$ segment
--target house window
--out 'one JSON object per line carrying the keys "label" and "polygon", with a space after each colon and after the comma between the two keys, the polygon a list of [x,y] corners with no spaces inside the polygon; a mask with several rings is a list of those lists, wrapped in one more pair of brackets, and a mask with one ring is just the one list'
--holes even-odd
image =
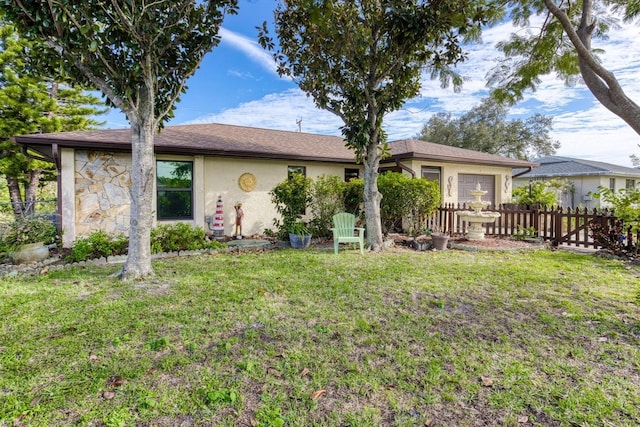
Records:
{"label": "house window", "polygon": [[157,189],[157,220],[193,219],[193,162],[187,161],[156,161]]}
{"label": "house window", "polygon": [[345,168],[344,177],[345,182],[349,182],[352,179],[358,179],[359,177],[359,169],[355,168]]}
{"label": "house window", "polygon": [[440,168],[434,167],[427,167],[423,166],[421,169],[421,177],[424,179],[431,181],[440,181],[441,172]]}
{"label": "house window", "polygon": [[635,188],[635,180],[633,179],[626,179],[625,186],[626,189],[631,190]]}
{"label": "house window", "polygon": [[615,185],[616,179],[614,178],[610,178],[609,181],[609,188],[611,191],[615,191]]}
{"label": "house window", "polygon": [[304,166],[288,166],[288,176],[289,180],[291,178],[293,174],[301,174],[306,177],[306,167]]}

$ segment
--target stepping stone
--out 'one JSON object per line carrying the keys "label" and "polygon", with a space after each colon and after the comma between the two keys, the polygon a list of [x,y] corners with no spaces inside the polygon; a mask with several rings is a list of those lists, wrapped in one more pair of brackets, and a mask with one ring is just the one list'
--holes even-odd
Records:
{"label": "stepping stone", "polygon": [[234,240],[226,242],[228,247],[234,249],[262,249],[270,247],[272,243],[268,240],[254,239],[241,239],[237,240]]}

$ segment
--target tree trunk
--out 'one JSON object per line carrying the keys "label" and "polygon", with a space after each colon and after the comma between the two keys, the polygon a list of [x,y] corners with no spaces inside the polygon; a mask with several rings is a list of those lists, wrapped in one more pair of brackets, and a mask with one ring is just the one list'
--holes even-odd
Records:
{"label": "tree trunk", "polygon": [[156,132],[156,121],[154,115],[153,96],[149,95],[141,103],[137,117],[130,117],[131,127],[132,161],[130,222],[128,256],[122,272],[122,279],[140,279],[152,274],[151,260],[150,233],[153,220],[152,202],[155,174],[153,158],[153,150],[154,136]]}
{"label": "tree trunk", "polygon": [[37,169],[33,170],[30,170],[28,174],[29,178],[29,182],[27,187],[25,190],[25,202],[24,213],[31,214],[35,213],[35,205],[37,198],[37,192],[40,180],[41,175],[41,171]]}
{"label": "tree trunk", "polygon": [[367,146],[366,155],[364,162],[364,199],[366,223],[367,242],[371,250],[377,252],[383,250],[383,239],[381,223],[380,207],[380,203],[382,196],[378,190],[377,179],[379,174],[378,171],[380,160],[379,148],[377,143],[373,142]]}
{"label": "tree trunk", "polygon": [[19,182],[16,178],[7,176],[6,178],[10,197],[10,200],[15,217],[19,217],[23,214],[24,208]]}

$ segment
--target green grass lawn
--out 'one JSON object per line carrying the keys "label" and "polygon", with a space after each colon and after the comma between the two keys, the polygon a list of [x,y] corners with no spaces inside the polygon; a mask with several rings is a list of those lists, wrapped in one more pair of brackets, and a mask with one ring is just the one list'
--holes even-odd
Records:
{"label": "green grass lawn", "polygon": [[0,279],[0,426],[133,425],[165,426],[192,425],[237,426],[533,426],[635,426],[640,424],[640,309],[636,300],[640,271],[613,260],[546,250],[516,253],[428,252],[394,252],[361,256],[355,252],[281,250],[261,253],[224,254],[167,259],[153,263],[157,275],[147,282],[127,283],[109,277],[120,266],[78,267],[37,276]]}

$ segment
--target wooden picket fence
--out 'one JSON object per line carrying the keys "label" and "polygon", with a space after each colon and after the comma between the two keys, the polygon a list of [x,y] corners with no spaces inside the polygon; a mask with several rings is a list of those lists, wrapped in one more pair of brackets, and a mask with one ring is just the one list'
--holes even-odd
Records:
{"label": "wooden picket fence", "polygon": [[[537,237],[551,242],[554,247],[562,244],[597,248],[601,246],[590,236],[589,223],[612,226],[616,220],[613,211],[606,209],[591,209],[551,208],[523,207],[512,204],[504,204],[483,210],[497,212],[501,215],[492,223],[485,224],[485,234],[489,236],[501,236],[505,237],[521,235],[524,229],[535,230]],[[455,214],[460,211],[471,210],[466,204],[446,204],[441,206],[427,224],[430,229],[448,232],[453,236],[464,234],[468,224]],[[633,236],[628,231],[627,236],[627,242],[640,241],[640,232]]]}

